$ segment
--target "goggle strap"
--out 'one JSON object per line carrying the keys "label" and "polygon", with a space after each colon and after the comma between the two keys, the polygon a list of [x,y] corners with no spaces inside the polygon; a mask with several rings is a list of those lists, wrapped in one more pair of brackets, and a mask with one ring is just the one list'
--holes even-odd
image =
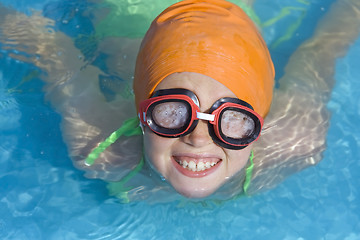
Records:
{"label": "goggle strap", "polygon": [[204,113],[200,112],[196,112],[196,115],[197,119],[204,120],[206,120],[212,122],[215,120],[215,115],[211,114]]}
{"label": "goggle strap", "polygon": [[130,136],[141,135],[142,131],[140,127],[138,118],[134,117],[129,119],[125,121],[121,127],[115,131],[108,137],[95,148],[91,151],[87,157],[84,162],[86,166],[90,166],[94,164],[95,160],[99,157],[99,155],[103,152],[121,136]]}
{"label": "goggle strap", "polygon": [[248,191],[250,184],[253,172],[254,166],[253,157],[254,159],[254,153],[252,149],[249,159],[249,165],[246,169],[246,173],[245,180],[243,186],[243,191],[245,195],[248,195],[247,191]]}

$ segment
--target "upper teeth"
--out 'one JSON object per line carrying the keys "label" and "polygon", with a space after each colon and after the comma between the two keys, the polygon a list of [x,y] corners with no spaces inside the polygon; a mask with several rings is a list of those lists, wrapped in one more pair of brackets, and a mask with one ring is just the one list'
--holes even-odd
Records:
{"label": "upper teeth", "polygon": [[201,161],[196,164],[194,161],[190,161],[188,162],[184,160],[177,162],[184,168],[186,168],[190,170],[195,172],[196,171],[203,171],[212,167],[215,165],[216,165],[217,162],[201,162]]}

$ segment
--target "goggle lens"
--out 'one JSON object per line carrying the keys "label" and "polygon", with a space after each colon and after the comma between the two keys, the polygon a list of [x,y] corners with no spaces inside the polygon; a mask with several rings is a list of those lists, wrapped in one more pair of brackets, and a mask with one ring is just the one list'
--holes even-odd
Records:
{"label": "goggle lens", "polygon": [[191,110],[190,110],[188,105],[183,102],[166,102],[158,104],[154,107],[154,108],[152,112],[152,118],[157,125],[163,128],[172,129],[178,129],[183,127],[187,123],[190,116]]}
{"label": "goggle lens", "polygon": [[227,137],[235,139],[242,139],[247,138],[252,135],[255,129],[255,125],[254,121],[251,117],[244,113],[239,111],[233,110],[225,110],[222,115],[220,120],[220,124],[221,128],[220,131]]}

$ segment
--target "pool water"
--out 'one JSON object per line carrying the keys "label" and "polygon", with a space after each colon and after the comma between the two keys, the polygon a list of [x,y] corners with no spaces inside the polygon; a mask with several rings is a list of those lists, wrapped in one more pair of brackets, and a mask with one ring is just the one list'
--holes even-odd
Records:
{"label": "pool water", "polygon": [[[144,201],[122,204],[115,198],[109,197],[103,181],[86,179],[81,172],[73,167],[62,139],[59,126],[61,118],[44,99],[43,83],[40,79],[41,69],[12,57],[16,50],[0,41],[0,239],[47,239],[225,239],[265,239],[304,240],[310,239],[339,240],[360,240],[360,161],[360,129],[357,125],[360,121],[360,71],[358,64],[360,53],[360,38],[358,38],[343,58],[337,59],[335,73],[336,84],[328,107],[332,113],[329,131],[327,137],[328,145],[322,163],[292,176],[274,189],[254,196],[228,201],[218,205],[212,204],[168,202],[159,204]],[[317,22],[326,12],[333,0],[299,1],[274,1],[258,0],[254,7],[262,22],[277,16],[282,8],[290,6],[297,8],[274,24],[264,27],[264,36],[269,46],[277,71],[277,78],[281,77],[285,65],[291,55],[302,42],[311,36]],[[43,15],[56,21],[55,31],[62,31],[71,37],[80,32],[85,35],[92,31],[88,15],[84,15],[87,9],[96,7],[101,1],[18,1],[0,0],[0,4],[28,15],[34,14],[31,9],[42,11]],[[287,38],[283,36],[284,30],[289,28],[299,17],[304,17],[296,31]],[[120,1],[126,4],[140,1]],[[153,3],[160,5],[160,0]]]}

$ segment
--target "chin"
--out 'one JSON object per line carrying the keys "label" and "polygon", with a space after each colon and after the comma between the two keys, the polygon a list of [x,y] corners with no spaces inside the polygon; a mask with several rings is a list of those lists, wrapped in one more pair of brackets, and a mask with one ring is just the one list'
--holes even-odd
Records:
{"label": "chin", "polygon": [[179,193],[187,198],[194,199],[200,199],[205,198],[211,195],[214,191],[182,191],[184,192],[178,191]]}
{"label": "chin", "polygon": [[173,185],[174,189],[180,194],[188,198],[194,199],[198,199],[205,198],[213,194],[217,189],[218,188],[212,189],[213,188],[199,187],[194,187],[194,186],[187,188],[182,187],[184,186],[179,186]]}

